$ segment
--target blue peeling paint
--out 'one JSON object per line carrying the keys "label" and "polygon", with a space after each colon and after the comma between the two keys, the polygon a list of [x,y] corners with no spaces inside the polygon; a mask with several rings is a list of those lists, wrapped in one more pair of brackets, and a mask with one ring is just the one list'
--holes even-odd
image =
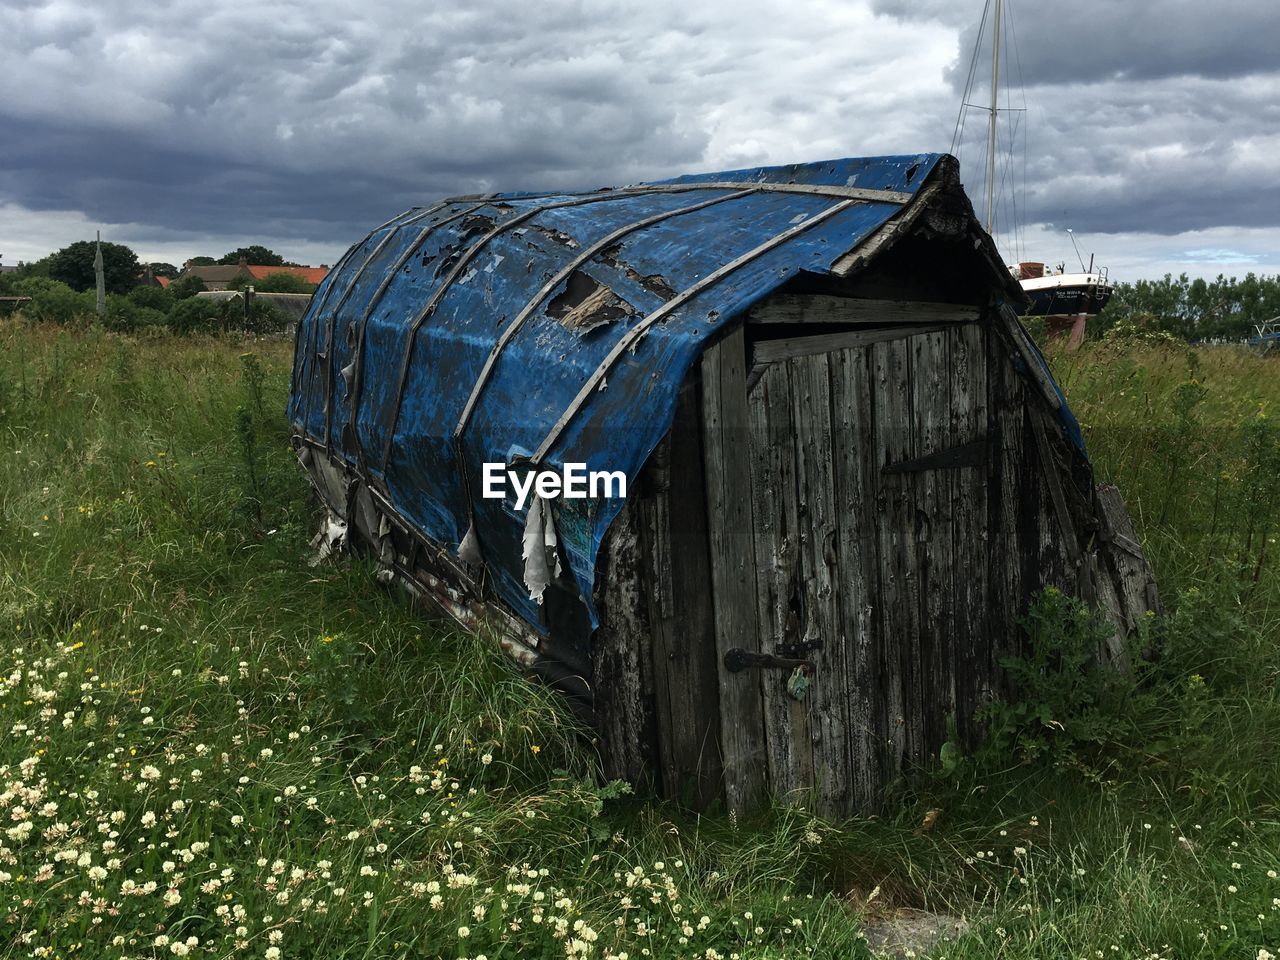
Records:
{"label": "blue peeling paint", "polygon": [[[481,498],[481,464],[526,456],[537,448],[597,366],[627,329],[670,297],[765,241],[839,202],[836,197],[763,191],[673,217],[633,233],[583,266],[583,270],[627,303],[635,314],[584,332],[571,330],[546,310],[560,290],[553,291],[506,346],[458,444],[451,435],[487,356],[501,332],[545,283],[587,247],[619,228],[649,216],[731,193],[732,189],[630,194],[599,191],[598,201],[539,213],[519,226],[499,233],[475,255],[413,338],[411,366],[398,417],[395,392],[411,325],[454,266],[494,226],[544,204],[573,199],[573,195],[507,194],[453,201],[417,223],[404,223],[413,210],[358,243],[323,283],[301,323],[288,415],[295,429],[355,465],[358,453],[401,515],[434,541],[455,551],[473,515],[489,582],[500,597],[541,633],[540,611],[523,584],[521,541],[525,518],[511,502]],[[543,466],[559,470],[565,462],[584,462],[589,470],[620,470],[633,480],[672,422],[678,389],[710,338],[802,270],[822,274],[902,208],[894,202],[856,204],[732,273],[654,326],[608,373],[606,388],[592,394],[554,446]],[[676,178],[663,184],[739,182],[817,184],[915,192],[942,157],[937,153],[749,169]],[[555,506],[558,535],[594,625],[593,591],[597,554],[622,501],[564,500]],[[360,449],[343,440],[351,408],[341,371],[352,362],[360,321],[388,271],[427,227],[434,226],[370,312],[363,338],[364,372],[354,434]],[[379,466],[393,418],[396,423],[385,473]],[[388,234],[392,238],[376,256],[372,254]],[[325,399],[332,410],[326,434]]]}

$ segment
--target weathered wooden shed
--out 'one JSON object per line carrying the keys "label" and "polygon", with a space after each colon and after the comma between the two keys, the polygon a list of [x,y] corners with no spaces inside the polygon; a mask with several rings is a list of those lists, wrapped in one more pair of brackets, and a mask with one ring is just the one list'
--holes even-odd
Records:
{"label": "weathered wooden shed", "polygon": [[[1043,361],[1013,315],[1022,293],[974,217],[951,156],[922,154],[740,170],[577,194],[505,194],[454,198],[400,215],[352,247],[323,283],[299,327],[289,415],[300,456],[330,514],[326,537],[361,541],[394,577],[472,630],[488,626],[517,661],[561,689],[598,730],[605,770],[701,806],[720,798],[739,809],[770,792],[836,815],[872,807],[902,771],[936,757],[950,716],[971,740],[974,710],[1002,686],[998,660],[1019,648],[1018,620],[1034,593],[1050,583],[1099,605],[1123,636],[1158,600],[1116,491],[1096,488],[1078,427]],[[485,497],[485,463],[523,473],[570,464],[627,475],[627,498]],[[1101,656],[1124,656],[1119,641]]]}

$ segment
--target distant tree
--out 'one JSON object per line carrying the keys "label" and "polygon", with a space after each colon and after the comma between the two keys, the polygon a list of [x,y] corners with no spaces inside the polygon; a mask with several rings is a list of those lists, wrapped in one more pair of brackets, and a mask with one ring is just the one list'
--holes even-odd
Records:
{"label": "distant tree", "polygon": [[285,265],[284,259],[279,255],[264,246],[255,244],[228,252],[217,263],[227,265],[236,265],[242,257],[249,264],[256,265],[279,266]]}
{"label": "distant tree", "polygon": [[1101,334],[1114,325],[1122,324],[1165,332],[1187,340],[1214,338],[1238,339],[1249,336],[1256,324],[1280,315],[1280,276],[1258,276],[1251,273],[1240,279],[1219,275],[1215,280],[1191,279],[1184,273],[1175,278],[1169,274],[1160,279],[1117,284],[1115,292],[1105,310],[1090,322],[1090,334]]}
{"label": "distant tree", "polygon": [[19,262],[18,269],[14,274],[19,277],[33,277],[38,276],[45,277],[49,276],[49,266],[53,255],[52,254],[38,260],[26,262]]}
{"label": "distant tree", "polygon": [[187,263],[192,266],[210,266],[218,264],[218,261],[212,257],[202,255],[190,258]]}
{"label": "distant tree", "polygon": [[154,309],[166,313],[170,310],[174,302],[174,296],[169,290],[161,287],[140,285],[132,289],[128,295],[129,300],[136,306]]}
{"label": "distant tree", "polygon": [[[96,280],[94,271],[95,245],[94,241],[78,241],[56,252],[49,258],[48,275],[79,291],[94,289]],[[107,292],[125,294],[136,284],[140,269],[136,253],[126,246],[104,241],[101,245],[104,267],[104,278]]]}
{"label": "distant tree", "polygon": [[271,272],[260,280],[252,278],[239,278],[231,285],[236,289],[243,289],[248,286],[253,286],[255,291],[265,293],[312,293],[315,289],[315,285],[294,274],[285,271]]}
{"label": "distant tree", "polygon": [[180,277],[172,282],[167,289],[175,301],[187,299],[206,289],[206,285],[200,277],[192,275]]}
{"label": "distant tree", "polygon": [[144,266],[150,266],[153,276],[173,278],[177,276],[180,272],[178,268],[172,264],[164,262],[153,262]]}

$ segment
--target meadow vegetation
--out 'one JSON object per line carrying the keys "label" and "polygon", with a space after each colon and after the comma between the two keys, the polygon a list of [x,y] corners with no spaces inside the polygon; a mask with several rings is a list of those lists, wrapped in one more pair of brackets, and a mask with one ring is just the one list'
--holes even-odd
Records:
{"label": "meadow vegetation", "polygon": [[948,754],[878,816],[833,823],[781,805],[743,820],[717,813],[697,818],[598,778],[589,738],[552,694],[522,679],[487,642],[426,621],[357,558],[309,566],[316,516],[282,420],[292,344],[232,337],[139,336],[8,318],[0,331],[0,956],[72,958],[733,957],[865,957],[862,919],[917,907],[966,916],[969,931],[936,953],[951,958],[1261,958],[1280,953],[1280,577],[1275,540],[1280,530],[1280,363],[1235,348],[1097,347],[1053,360],[1084,428],[1099,475],[1122,485],[1170,611],[1140,638],[1148,656],[1133,678],[1099,676],[1075,655],[1096,628],[1066,597],[1046,594],[1027,621],[1040,657],[1017,665],[1026,700],[991,706],[992,738],[977,752]]}

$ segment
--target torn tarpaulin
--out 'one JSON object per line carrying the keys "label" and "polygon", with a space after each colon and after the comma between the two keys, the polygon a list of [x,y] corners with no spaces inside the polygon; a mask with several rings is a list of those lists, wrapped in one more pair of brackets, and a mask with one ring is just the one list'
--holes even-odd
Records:
{"label": "torn tarpaulin", "polygon": [[522,558],[524,562],[524,582],[532,599],[541,605],[546,586],[561,575],[562,570],[558,552],[556,530],[549,502],[535,495],[531,501],[526,520],[522,542]]}

